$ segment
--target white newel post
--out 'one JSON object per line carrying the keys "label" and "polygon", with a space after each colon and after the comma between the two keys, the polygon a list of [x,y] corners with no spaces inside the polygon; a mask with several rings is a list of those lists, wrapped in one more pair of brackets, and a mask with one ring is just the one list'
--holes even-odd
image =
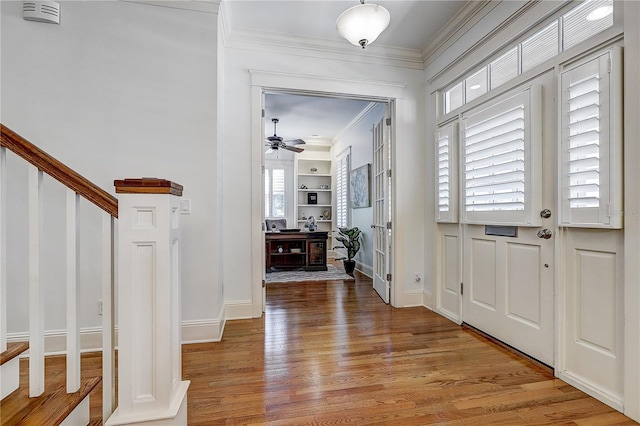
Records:
{"label": "white newel post", "polygon": [[187,391],[190,381],[183,381],[181,369],[180,302],[180,259],[179,198],[182,194],[182,186],[166,180],[144,178],[114,181],[118,195],[118,286],[117,290],[118,330],[118,407],[105,425],[187,425]]}

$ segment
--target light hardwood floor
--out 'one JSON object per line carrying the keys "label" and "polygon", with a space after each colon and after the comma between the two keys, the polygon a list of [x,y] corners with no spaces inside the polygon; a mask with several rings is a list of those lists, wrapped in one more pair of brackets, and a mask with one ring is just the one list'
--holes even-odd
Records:
{"label": "light hardwood floor", "polygon": [[[395,309],[383,303],[372,289],[371,280],[357,273],[355,282],[316,282],[268,285],[267,290],[267,309],[262,319],[227,321],[222,342],[183,346],[183,376],[191,382],[188,395],[189,425],[259,424],[288,425],[356,424],[418,425],[433,424],[456,425],[543,425],[626,425],[637,424],[621,414],[554,377],[549,371],[424,308]],[[100,355],[85,355],[90,374],[99,374]],[[92,416],[99,417],[100,390],[92,394]]]}

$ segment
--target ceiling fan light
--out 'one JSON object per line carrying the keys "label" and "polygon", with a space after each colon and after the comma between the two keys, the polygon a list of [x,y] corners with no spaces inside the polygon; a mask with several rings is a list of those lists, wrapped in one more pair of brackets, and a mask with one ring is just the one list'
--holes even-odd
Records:
{"label": "ceiling fan light", "polygon": [[350,8],[345,11],[337,18],[336,27],[340,35],[354,45],[363,47],[374,42],[378,37],[388,26],[390,22],[390,15],[387,9],[379,5],[373,4],[360,4]]}

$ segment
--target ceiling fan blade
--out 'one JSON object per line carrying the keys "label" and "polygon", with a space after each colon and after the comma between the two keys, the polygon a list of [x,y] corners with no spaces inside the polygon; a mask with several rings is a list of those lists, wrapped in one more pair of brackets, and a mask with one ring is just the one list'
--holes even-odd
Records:
{"label": "ceiling fan blade", "polygon": [[290,140],[284,141],[286,144],[291,145],[295,145],[306,144],[306,142],[304,140],[300,139],[293,139],[295,140]]}
{"label": "ceiling fan blade", "polygon": [[302,152],[305,150],[303,149],[292,146],[282,145],[281,148],[298,153]]}

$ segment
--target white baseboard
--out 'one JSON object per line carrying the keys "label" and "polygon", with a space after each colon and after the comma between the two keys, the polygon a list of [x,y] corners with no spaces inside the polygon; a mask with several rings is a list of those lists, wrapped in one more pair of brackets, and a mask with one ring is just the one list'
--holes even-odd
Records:
{"label": "white baseboard", "polygon": [[595,385],[576,376],[569,372],[563,371],[565,372],[556,372],[558,378],[573,386],[600,401],[621,412],[624,410],[624,404],[620,399],[599,388]]}
{"label": "white baseboard", "polygon": [[[182,344],[213,342],[219,342],[222,338],[225,324],[224,307],[218,319],[196,320],[188,320],[181,323]],[[81,352],[93,352],[102,350],[102,329],[98,327],[88,327],[80,330],[80,342]],[[50,330],[45,332],[45,356],[66,354],[66,330]],[[7,342],[20,342],[29,340],[29,333],[9,333],[7,336]],[[21,357],[29,355],[27,350]],[[115,338],[117,343],[117,329],[116,327]]]}
{"label": "white baseboard", "polygon": [[224,316],[225,320],[248,319],[253,318],[253,306],[251,300],[238,300],[236,301],[230,301],[225,303],[224,306],[225,315]]}
{"label": "white baseboard", "polygon": [[368,277],[373,279],[373,267],[369,265],[367,265],[358,261],[356,261],[356,270],[357,270],[362,273]]}
{"label": "white baseboard", "polygon": [[181,332],[183,344],[197,343],[218,342],[221,340],[225,324],[224,320],[213,319],[209,320],[201,320],[183,321]]}
{"label": "white baseboard", "polygon": [[414,292],[404,293],[403,298],[403,303],[401,307],[407,307],[424,306],[423,297],[423,292],[422,291],[418,292]]}
{"label": "white baseboard", "polygon": [[[102,347],[102,327],[88,327],[80,329],[80,347],[82,352],[100,351]],[[66,330],[49,330],[45,332],[45,355],[57,355],[66,353]],[[7,342],[23,342],[29,340],[29,332],[23,333],[7,333]],[[29,353],[27,352],[20,356],[25,356]],[[117,337],[117,327],[115,333]]]}

